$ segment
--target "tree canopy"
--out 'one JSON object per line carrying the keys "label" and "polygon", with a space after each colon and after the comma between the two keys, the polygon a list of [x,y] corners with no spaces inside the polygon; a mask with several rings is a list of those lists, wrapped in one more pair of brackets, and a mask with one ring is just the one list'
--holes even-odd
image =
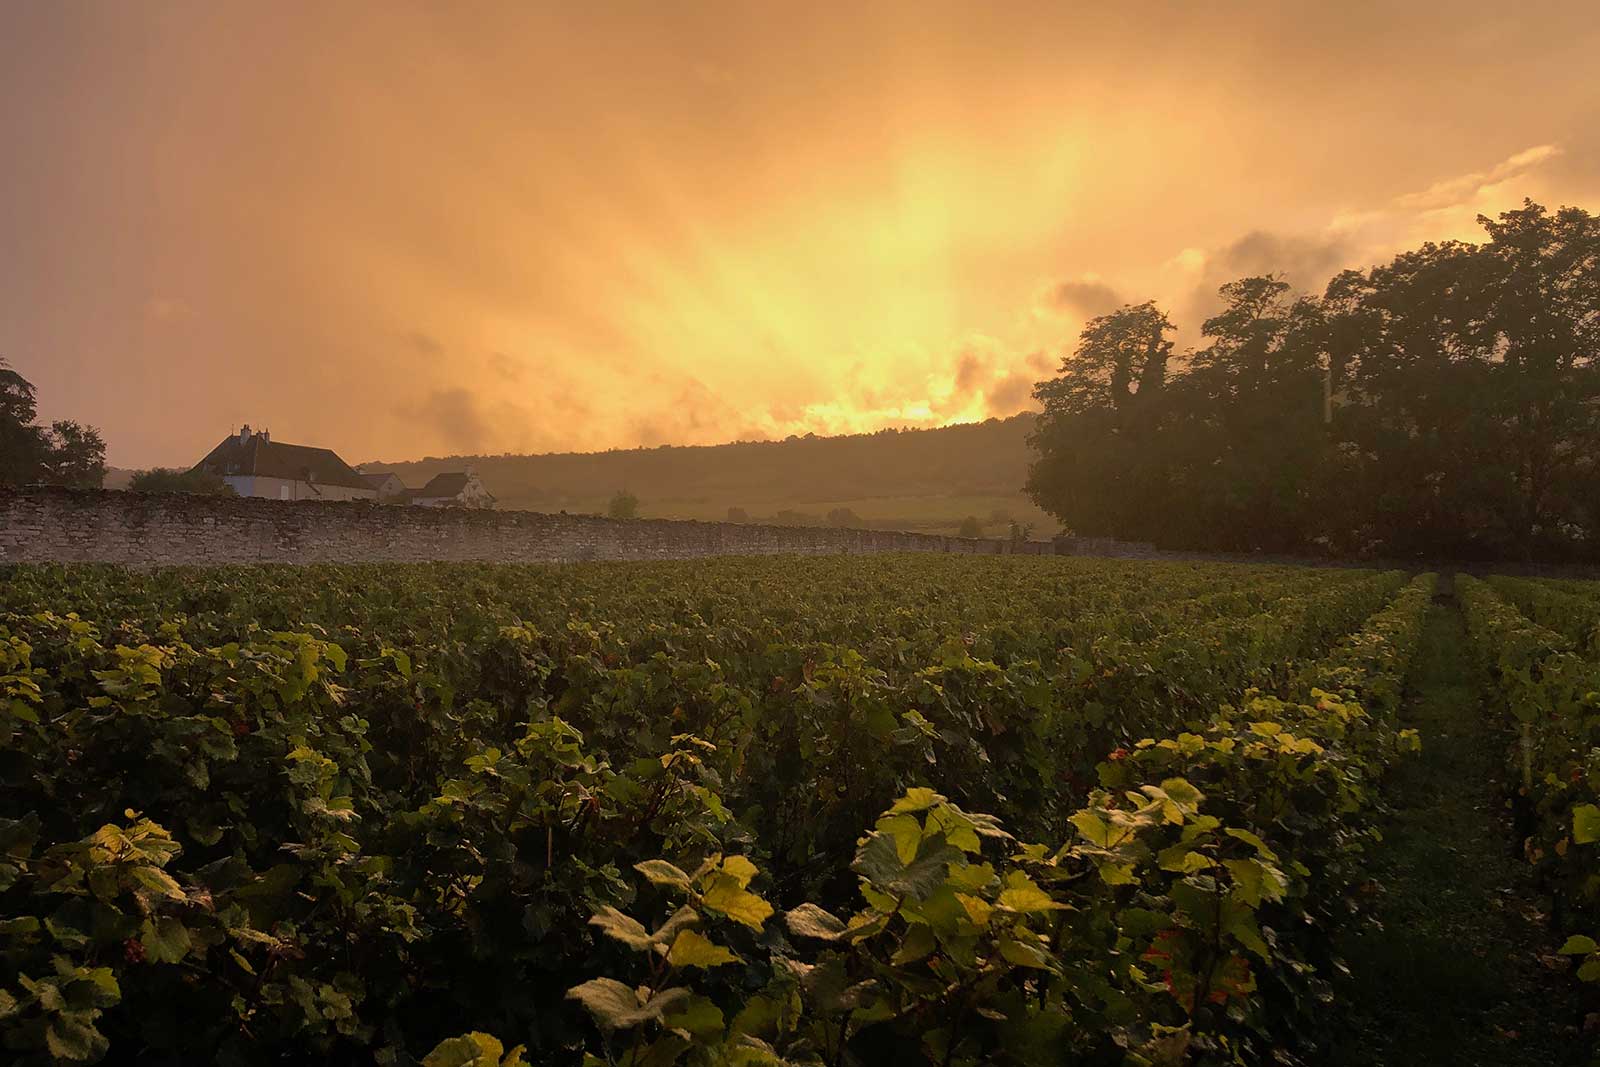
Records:
{"label": "tree canopy", "polygon": [[36,390],[32,384],[0,357],[0,485],[19,485],[39,483],[84,487],[101,487],[105,474],[105,443],[97,429],[71,420],[57,420],[46,426],[34,425],[37,414]]}
{"label": "tree canopy", "polygon": [[219,475],[197,469],[184,470],[178,469],[156,468],[135,473],[128,484],[129,490],[143,492],[185,492],[206,495],[234,496],[237,492]]}
{"label": "tree canopy", "polygon": [[1275,275],[1244,278],[1220,287],[1223,308],[1202,324],[1200,345],[1175,358],[1165,337],[1173,326],[1154,303],[1127,306],[1089,322],[1056,377],[1035,386],[1044,409],[1031,440],[1037,452],[1026,490],[1038,504],[1080,534],[1148,540],[1172,547],[1371,556],[1600,559],[1600,219],[1574,207],[1550,212],[1530,202],[1495,219],[1480,218],[1487,240],[1423,245],[1379,266],[1336,275],[1321,297],[1297,295]]}

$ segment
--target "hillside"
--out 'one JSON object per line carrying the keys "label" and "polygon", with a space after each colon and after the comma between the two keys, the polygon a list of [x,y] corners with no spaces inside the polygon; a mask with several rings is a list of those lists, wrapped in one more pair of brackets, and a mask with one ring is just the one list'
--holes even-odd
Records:
{"label": "hillside", "polygon": [[1021,493],[1031,455],[1026,440],[1035,416],[1026,414],[936,429],[893,430],[836,437],[793,437],[780,441],[533,455],[467,455],[362,464],[363,471],[394,471],[410,486],[420,485],[437,472],[473,466],[502,508],[548,511],[603,512],[612,494],[625,488],[640,497],[642,516],[725,520],[738,507],[751,519],[795,523],[824,522],[832,509],[849,508],[865,525],[952,533],[965,516],[978,516],[991,534],[1003,531],[1007,517],[1033,524],[1035,537],[1052,533],[1058,526]]}

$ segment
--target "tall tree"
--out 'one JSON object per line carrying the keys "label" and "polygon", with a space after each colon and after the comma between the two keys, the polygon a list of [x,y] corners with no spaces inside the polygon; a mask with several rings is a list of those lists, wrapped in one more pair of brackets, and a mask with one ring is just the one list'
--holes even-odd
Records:
{"label": "tall tree", "polygon": [[1287,283],[1270,275],[1242,279],[1220,287],[1224,308],[1202,325],[1206,346],[1191,354],[1185,371],[1173,382],[1175,425],[1172,435],[1175,496],[1186,503],[1185,517],[1195,525],[1191,539],[1211,547],[1242,550],[1293,551],[1305,548],[1315,533],[1313,488],[1327,437],[1323,424],[1322,317],[1317,301],[1294,295]]}
{"label": "tall tree", "polygon": [[1160,522],[1160,499],[1164,472],[1156,459],[1162,397],[1171,350],[1172,323],[1152,301],[1125,307],[1087,323],[1072,354],[1063,359],[1058,377],[1037,384],[1033,395],[1045,406],[1030,439],[1038,453],[1024,488],[1037,504],[1079,534],[1095,536],[1147,538]]}
{"label": "tall tree", "polygon": [[1522,209],[1504,213],[1498,219],[1478,218],[1492,238],[1486,247],[1484,338],[1495,385],[1492,398],[1508,449],[1511,476],[1492,504],[1512,545],[1525,556],[1564,538],[1563,526],[1574,523],[1584,505],[1593,503],[1596,450],[1600,445],[1600,219],[1572,207],[1551,215],[1529,200]]}
{"label": "tall tree", "polygon": [[69,420],[57,420],[45,433],[46,449],[43,465],[43,480],[50,484],[82,488],[101,488],[106,473],[105,454],[105,442],[97,429]]}
{"label": "tall tree", "polygon": [[37,412],[34,386],[8,365],[4,358],[0,356],[0,485],[18,485],[36,481],[39,477],[41,463],[46,450],[45,440],[39,428],[33,425]]}

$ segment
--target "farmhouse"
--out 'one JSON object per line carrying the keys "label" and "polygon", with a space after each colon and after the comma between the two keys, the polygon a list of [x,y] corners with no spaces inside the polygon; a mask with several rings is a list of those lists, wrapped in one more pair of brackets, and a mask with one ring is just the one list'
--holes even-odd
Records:
{"label": "farmhouse", "polygon": [[459,507],[488,508],[493,506],[495,499],[486,489],[476,474],[470,468],[465,471],[440,473],[434,477],[420,489],[409,491],[412,504],[427,507]]}
{"label": "farmhouse", "polygon": [[219,476],[241,497],[259,497],[284,500],[377,500],[378,492],[368,480],[328,449],[272,441],[267,431],[253,431],[247,424],[236,434],[230,434],[193,468]]}
{"label": "farmhouse", "polygon": [[362,477],[375,489],[379,501],[385,503],[408,503],[410,491],[404,485],[399,476],[391,472],[380,472],[378,473],[363,473]]}

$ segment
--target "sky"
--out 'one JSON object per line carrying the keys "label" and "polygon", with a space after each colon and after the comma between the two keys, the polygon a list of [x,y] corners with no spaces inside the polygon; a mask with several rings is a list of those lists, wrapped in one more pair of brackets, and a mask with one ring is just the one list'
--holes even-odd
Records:
{"label": "sky", "polygon": [[0,7],[0,354],[38,387],[41,418],[74,418],[101,427],[113,466],[190,465],[240,423],[270,428],[275,439],[334,447],[349,461],[721,442],[968,421],[1027,409],[1031,384],[1057,367],[1089,315],[1157,298],[1191,338],[1223,281],[1271,270],[1313,293],[1339,268],[1368,266],[1423,241],[1475,236],[1475,217],[1535,201],[1600,210],[1600,21],[1591,2],[1356,2],[898,3],[573,3],[62,0]]}

